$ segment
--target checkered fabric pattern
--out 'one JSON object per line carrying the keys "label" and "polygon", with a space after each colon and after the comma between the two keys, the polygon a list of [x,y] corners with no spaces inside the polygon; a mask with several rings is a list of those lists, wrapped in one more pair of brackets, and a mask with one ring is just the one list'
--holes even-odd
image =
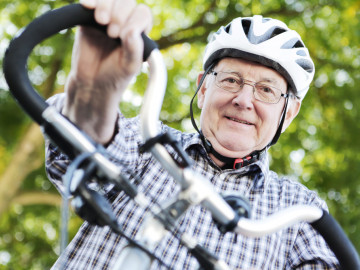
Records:
{"label": "checkered fabric pattern", "polygon": [[[175,231],[188,233],[204,247],[227,263],[231,269],[338,269],[337,260],[329,249],[324,241],[310,225],[302,222],[263,237],[247,237],[231,233],[221,234],[208,211],[199,205],[191,208],[178,221]],[[171,130],[188,154],[194,160],[193,169],[208,179],[219,193],[229,192],[247,197],[252,207],[252,219],[262,219],[273,213],[293,205],[302,204],[311,205],[327,209],[325,202],[314,193],[299,183],[286,178],[281,178],[275,173],[269,170],[269,166],[267,153],[263,154],[258,162],[237,170],[228,169],[223,170],[216,166],[208,156],[197,134],[188,134],[173,130],[159,123],[159,127],[165,132]],[[140,154],[138,149],[143,142],[138,130],[139,118],[126,119],[119,113],[119,132],[106,149],[115,163],[123,169],[125,174],[131,179],[134,174],[142,179],[138,186],[139,191],[161,203],[174,196],[180,189],[172,178],[149,153]],[[97,227],[84,222],[79,231],[55,264],[52,269],[113,269],[122,249],[128,243],[123,238],[114,233],[107,227]],[[117,193],[110,190],[108,196],[112,203],[113,208],[126,234],[135,238],[144,219],[145,211],[126,197],[123,192]],[[159,257],[172,269],[199,269],[199,264],[170,232],[153,251]],[[65,191],[60,179],[71,161],[47,141],[47,156],[46,165],[49,178],[61,192]],[[63,103],[63,94],[50,99],[50,102],[60,110]],[[164,269],[155,260],[150,269]]]}

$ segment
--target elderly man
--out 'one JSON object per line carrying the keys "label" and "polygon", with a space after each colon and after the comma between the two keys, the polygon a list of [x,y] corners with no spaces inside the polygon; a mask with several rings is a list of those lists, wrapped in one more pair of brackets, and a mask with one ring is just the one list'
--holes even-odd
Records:
{"label": "elderly man", "polygon": [[[278,177],[276,173],[269,170],[267,151],[296,116],[314,75],[314,66],[307,50],[297,33],[278,20],[256,16],[247,18],[237,18],[214,34],[206,49],[204,57],[204,71],[198,76],[198,106],[201,110],[199,133],[189,134],[171,130],[189,156],[194,160],[193,169],[206,177],[218,192],[230,192],[249,198],[253,219],[261,219],[280,210],[296,204],[304,204],[326,209],[326,204],[316,194],[297,182]],[[150,154],[137,151],[142,142],[138,127],[139,118],[126,119],[118,110],[121,95],[133,76],[139,71],[142,61],[143,44],[140,35],[144,31],[149,31],[152,19],[149,8],[129,0],[82,0],[82,5],[95,10],[95,18],[99,24],[107,25],[107,36],[94,29],[83,27],[77,32],[73,53],[72,68],[66,86],[66,93],[54,97],[48,100],[96,141],[104,145],[116,164],[123,169],[130,179],[140,175],[142,182],[137,184],[140,191],[161,203],[174,196],[179,189],[175,181]],[[200,206],[190,208],[176,225],[175,232],[186,232],[212,253],[216,255],[233,269],[338,269],[337,261],[320,235],[306,223],[300,223],[267,236],[252,238],[232,233],[221,233],[207,210]],[[65,269],[113,269],[121,251],[128,242],[107,227],[98,227],[85,222],[53,268],[58,270],[64,261]],[[124,193],[107,189],[109,199],[127,236],[136,237],[146,211],[127,198]],[[167,265],[174,269],[197,269],[199,264],[173,234],[169,233],[152,251]],[[70,161],[59,150],[47,141],[47,169],[50,179],[59,189],[63,189],[61,177]],[[108,38],[122,38],[122,45],[120,48]],[[158,262],[153,261],[152,269],[163,268]],[[170,128],[161,124],[162,131],[167,132]]]}

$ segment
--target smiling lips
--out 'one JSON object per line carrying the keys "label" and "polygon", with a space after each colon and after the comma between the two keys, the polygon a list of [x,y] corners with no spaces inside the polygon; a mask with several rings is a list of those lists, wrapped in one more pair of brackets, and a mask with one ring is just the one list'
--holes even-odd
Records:
{"label": "smiling lips", "polygon": [[236,118],[230,117],[225,117],[228,119],[232,121],[233,121],[244,124],[249,125],[253,125],[253,124],[244,120],[241,120]]}

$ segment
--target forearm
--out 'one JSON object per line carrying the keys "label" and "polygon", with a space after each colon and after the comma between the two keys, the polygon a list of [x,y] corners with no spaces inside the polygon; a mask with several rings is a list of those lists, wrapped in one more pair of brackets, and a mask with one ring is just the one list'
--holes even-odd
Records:
{"label": "forearm", "polygon": [[114,91],[114,86],[100,85],[91,85],[83,83],[78,80],[68,80],[70,81],[66,87],[66,97],[64,106],[62,113],[66,116],[82,130],[100,144],[105,144],[109,142],[113,136],[116,124],[119,103],[120,101],[120,96],[119,92]]}

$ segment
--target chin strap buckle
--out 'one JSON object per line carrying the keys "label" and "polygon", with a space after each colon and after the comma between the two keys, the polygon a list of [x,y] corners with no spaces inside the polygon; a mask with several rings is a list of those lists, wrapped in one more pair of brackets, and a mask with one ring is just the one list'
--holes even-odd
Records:
{"label": "chin strap buckle", "polygon": [[261,152],[263,151],[256,151],[250,154],[250,155],[243,158],[239,158],[235,159],[233,165],[233,169],[239,169],[252,163],[258,160]]}
{"label": "chin strap buckle", "polygon": [[252,156],[248,156],[243,158],[238,158],[234,160],[233,169],[239,169],[250,164],[252,159],[254,158]]}

